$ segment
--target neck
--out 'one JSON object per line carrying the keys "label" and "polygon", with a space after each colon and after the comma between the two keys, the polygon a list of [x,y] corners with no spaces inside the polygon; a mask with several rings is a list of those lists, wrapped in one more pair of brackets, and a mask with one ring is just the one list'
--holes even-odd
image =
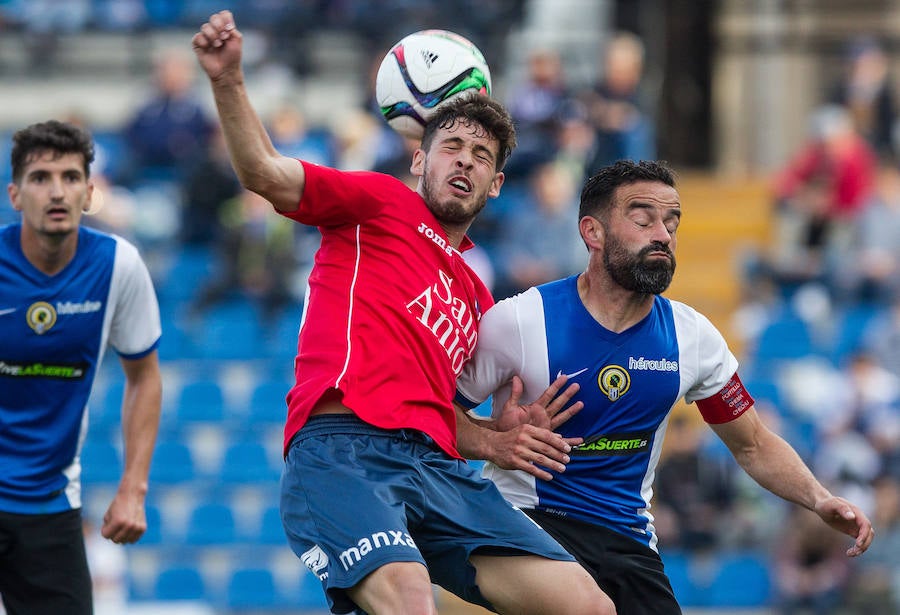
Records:
{"label": "neck", "polygon": [[61,235],[49,235],[29,231],[27,226],[23,225],[21,237],[21,245],[23,253],[28,261],[37,269],[47,275],[54,275],[63,269],[74,257],[76,251],[78,236],[78,231]]}
{"label": "neck", "polygon": [[590,267],[578,277],[577,284],[579,296],[585,308],[597,322],[607,329],[615,333],[624,331],[641,321],[651,311],[655,296],[651,294],[644,294],[626,290],[611,280],[608,275],[600,274]]}
{"label": "neck", "polygon": [[447,236],[448,240],[452,247],[458,250],[467,231],[470,225],[469,224],[461,225],[456,225],[440,222],[441,227]]}

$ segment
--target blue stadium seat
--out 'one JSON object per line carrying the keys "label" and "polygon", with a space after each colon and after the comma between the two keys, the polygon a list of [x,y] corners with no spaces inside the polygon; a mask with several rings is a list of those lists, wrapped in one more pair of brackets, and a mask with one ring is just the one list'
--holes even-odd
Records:
{"label": "blue stadium seat", "polygon": [[136,545],[139,546],[152,546],[162,544],[162,516],[159,508],[149,503],[145,505],[145,516],[147,524],[147,528],[144,534]]}
{"label": "blue stadium seat", "polygon": [[187,382],[179,392],[175,415],[178,424],[197,422],[222,422],[225,417],[225,404],[224,393],[217,381],[210,379],[198,379]]}
{"label": "blue stadium seat", "polygon": [[224,545],[233,544],[236,540],[236,524],[233,511],[227,504],[216,502],[208,502],[199,505],[191,511],[188,521],[185,537],[185,543],[195,545]]}
{"label": "blue stadium seat", "polygon": [[252,391],[247,417],[248,426],[260,424],[275,424],[280,425],[284,423],[287,413],[286,396],[291,386],[289,382],[277,379],[259,381]]}
{"label": "blue stadium seat", "polygon": [[253,538],[255,542],[270,545],[275,545],[286,544],[286,539],[278,505],[265,508],[260,517],[260,523],[257,529],[256,534]]}
{"label": "blue stadium seat", "polygon": [[86,484],[117,484],[121,476],[122,464],[118,450],[112,442],[101,438],[90,437],[85,440],[81,453],[82,481]]}
{"label": "blue stadium seat", "polygon": [[201,573],[195,566],[178,565],[165,568],[158,574],[154,587],[154,598],[163,601],[174,601],[189,600],[198,601],[207,599],[205,582]]}
{"label": "blue stadium seat", "polygon": [[101,398],[96,404],[92,404],[90,410],[90,424],[92,429],[106,429],[121,424],[121,408],[124,394],[125,382],[122,380],[117,380],[108,384]]}
{"label": "blue stadium seat", "polygon": [[664,564],[664,570],[669,579],[678,602],[685,607],[701,606],[705,604],[702,593],[692,580],[690,572],[690,556],[686,553],[674,551],[661,554]]}
{"label": "blue stadium seat", "polygon": [[268,568],[240,568],[233,571],[228,582],[226,593],[228,607],[235,610],[264,609],[271,608],[279,605],[282,601],[277,590],[273,574]]}
{"label": "blue stadium seat", "polygon": [[768,564],[764,556],[749,552],[724,555],[712,585],[708,591],[709,605],[714,607],[747,608],[757,608],[769,606],[772,601],[772,586]]}
{"label": "blue stadium seat", "polygon": [[806,322],[796,316],[788,315],[775,320],[763,329],[757,341],[753,357],[760,364],[769,365],[773,362],[798,359],[806,357],[815,353],[816,349]]}
{"label": "blue stadium seat", "polygon": [[195,478],[195,464],[190,448],[183,442],[176,440],[161,440],[157,444],[153,455],[150,474],[150,483],[173,484],[189,482]]}
{"label": "blue stadium seat", "polygon": [[194,298],[199,290],[209,278],[217,261],[217,257],[209,248],[202,246],[186,246],[177,250],[165,272],[157,282],[157,288],[160,304],[173,305],[185,304]]}
{"label": "blue stadium seat", "polygon": [[265,340],[265,333],[259,319],[259,315],[254,305],[248,299],[235,299],[210,307],[203,317],[203,338],[200,345],[201,357],[212,359],[248,359],[263,358],[269,355],[268,345]]}
{"label": "blue stadium seat", "polygon": [[224,452],[220,474],[221,482],[242,484],[275,481],[279,479],[280,473],[272,464],[265,446],[259,442],[251,440],[241,440],[230,443]]}

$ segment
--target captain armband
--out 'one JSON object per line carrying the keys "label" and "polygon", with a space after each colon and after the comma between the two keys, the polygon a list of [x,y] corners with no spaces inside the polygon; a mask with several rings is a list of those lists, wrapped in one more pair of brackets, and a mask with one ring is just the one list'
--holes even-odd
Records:
{"label": "captain armband", "polygon": [[736,419],[748,409],[754,405],[754,401],[742,383],[736,372],[720,391],[708,398],[696,401],[697,406],[705,422],[712,424],[722,424]]}

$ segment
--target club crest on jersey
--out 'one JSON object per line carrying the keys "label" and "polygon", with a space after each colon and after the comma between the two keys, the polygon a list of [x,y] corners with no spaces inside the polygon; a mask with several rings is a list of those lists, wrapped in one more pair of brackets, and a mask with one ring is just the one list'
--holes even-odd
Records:
{"label": "club crest on jersey", "polygon": [[629,372],[623,368],[617,365],[610,365],[603,368],[600,372],[598,378],[598,386],[610,401],[615,402],[629,390],[631,378]]}
{"label": "club crest on jersey", "polygon": [[57,313],[54,307],[50,304],[46,302],[34,302],[28,309],[26,313],[26,320],[29,326],[39,335],[43,334],[53,327],[57,319]]}

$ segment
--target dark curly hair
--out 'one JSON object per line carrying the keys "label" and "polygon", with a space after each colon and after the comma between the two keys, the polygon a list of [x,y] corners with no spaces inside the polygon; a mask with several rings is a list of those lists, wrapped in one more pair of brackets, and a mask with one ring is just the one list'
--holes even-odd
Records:
{"label": "dark curly hair", "polygon": [[608,209],[612,202],[616,189],[623,185],[627,185],[642,181],[655,181],[660,182],[675,188],[675,174],[664,161],[642,161],[620,160],[612,164],[602,168],[587,180],[582,190],[579,211],[579,219],[588,215],[596,217],[600,213]]}
{"label": "dark curly hair", "polygon": [[68,154],[79,154],[83,157],[85,176],[89,177],[91,164],[94,159],[94,148],[92,136],[89,132],[75,125],[55,120],[51,120],[33,124],[16,132],[12,138],[11,162],[12,178],[15,183],[20,183],[25,168],[36,156],[51,151],[56,158]]}
{"label": "dark curly hair", "polygon": [[477,123],[492,137],[498,141],[499,149],[496,164],[496,171],[502,170],[517,143],[514,123],[509,113],[501,103],[485,95],[474,93],[454,98],[440,105],[425,127],[421,147],[427,151],[437,130],[443,128],[449,128],[459,121]]}

